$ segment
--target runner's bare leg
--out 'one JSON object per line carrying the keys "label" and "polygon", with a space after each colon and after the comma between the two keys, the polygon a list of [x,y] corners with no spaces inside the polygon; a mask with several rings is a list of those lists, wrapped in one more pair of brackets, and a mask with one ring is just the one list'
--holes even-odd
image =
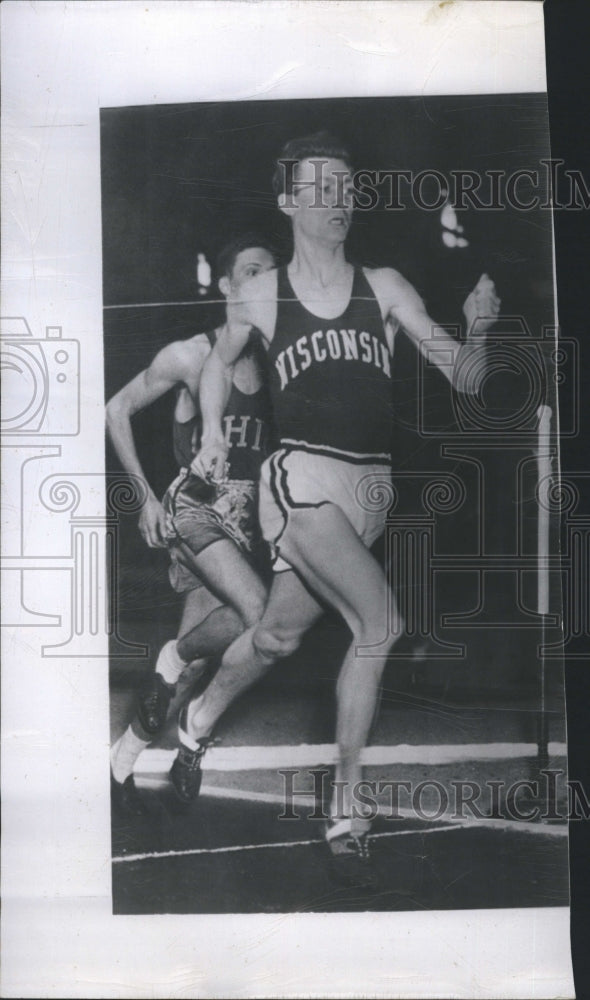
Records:
{"label": "runner's bare leg", "polygon": [[[281,538],[281,554],[301,575],[318,595],[340,613],[350,628],[353,637],[340,672],[337,687],[337,740],[339,748],[339,761],[336,771],[336,782],[342,782],[342,801],[338,803],[338,812],[352,817],[354,787],[362,778],[360,755],[367,743],[378,703],[381,679],[388,652],[402,629],[399,614],[382,569],[367,549],[340,508],[330,503],[315,509],[298,509],[290,513],[288,529]],[[372,647],[370,655],[360,655],[360,647]],[[388,634],[388,623],[394,621],[394,635]]]}
{"label": "runner's bare leg", "polygon": [[[184,556],[191,564],[196,574],[225,607],[208,616],[192,629],[187,629],[188,623],[183,623],[178,646],[179,653],[187,662],[196,656],[210,655],[224,651],[244,628],[252,625],[259,620],[263,612],[267,594],[266,589],[261,579],[234,543],[228,539],[222,539],[211,544],[196,556],[186,544],[182,546]],[[212,650],[211,646],[218,639],[217,649]],[[206,646],[207,652],[202,651]]]}
{"label": "runner's bare leg", "polygon": [[[187,545],[183,546],[185,557],[191,560],[195,573],[206,585],[188,593],[185,598],[178,642],[165,644],[160,652],[156,668],[168,683],[175,683],[186,664],[193,662],[196,679],[204,668],[206,659],[223,653],[246,627],[259,620],[262,614],[266,597],[266,590],[263,583],[233,542],[227,538],[210,545],[196,556]],[[141,752],[152,742],[153,734],[145,730],[136,716],[111,749],[111,768],[116,781],[122,783],[132,772],[135,761]]]}
{"label": "runner's bare leg", "polygon": [[230,704],[243,692],[263,676],[278,659],[288,655],[296,649],[305,633],[323,613],[323,609],[294,572],[286,571],[275,574],[266,608],[260,621],[257,625],[246,630],[227,650],[217,673],[204,693],[192,702],[188,711],[188,720],[189,733],[193,739],[209,735],[217,721]]}

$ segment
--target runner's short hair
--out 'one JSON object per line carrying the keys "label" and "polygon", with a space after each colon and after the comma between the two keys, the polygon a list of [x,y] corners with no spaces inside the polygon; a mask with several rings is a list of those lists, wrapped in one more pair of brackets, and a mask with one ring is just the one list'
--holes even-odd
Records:
{"label": "runner's short hair", "polygon": [[326,131],[319,131],[310,135],[289,140],[284,144],[276,161],[273,179],[273,189],[276,195],[292,193],[293,170],[286,169],[284,161],[299,161],[312,158],[327,158],[343,160],[352,171],[352,158],[349,150],[338,137]]}
{"label": "runner's short hair", "polygon": [[265,236],[255,231],[249,231],[235,237],[224,245],[217,257],[216,264],[217,280],[224,276],[231,279],[235,263],[239,254],[248,249],[257,248],[263,248],[271,255],[275,264],[277,263],[277,252],[271,241]]}

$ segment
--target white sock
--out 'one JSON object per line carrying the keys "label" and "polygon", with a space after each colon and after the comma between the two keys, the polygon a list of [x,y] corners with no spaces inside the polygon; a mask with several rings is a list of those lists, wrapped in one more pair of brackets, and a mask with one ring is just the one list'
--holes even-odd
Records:
{"label": "white sock", "polygon": [[156,664],[155,670],[161,675],[165,682],[172,685],[176,684],[181,674],[187,665],[185,661],[181,659],[177,651],[177,640],[171,640],[164,645],[160,651]]}
{"label": "white sock", "polygon": [[134,764],[140,754],[149,744],[151,740],[144,740],[138,737],[130,724],[119,739],[113,744],[110,754],[111,769],[113,776],[117,782],[122,783],[133,773]]}
{"label": "white sock", "polygon": [[337,789],[330,806],[330,829],[327,835],[328,840],[341,835],[341,833],[350,831],[355,837],[370,831],[372,823],[372,818],[370,807],[360,803],[354,799],[348,810],[344,811],[344,802],[341,795],[341,789]]}
{"label": "white sock", "polygon": [[192,739],[190,735],[179,725],[178,728],[178,736],[179,742],[193,752],[200,749],[200,745],[196,741]]}
{"label": "white sock", "polygon": [[210,735],[211,730],[195,735],[194,717],[189,720],[192,708],[194,713],[194,708],[202,703],[203,695],[192,701],[181,714],[178,729],[178,738],[180,743],[192,751],[200,749],[199,739],[203,739]]}

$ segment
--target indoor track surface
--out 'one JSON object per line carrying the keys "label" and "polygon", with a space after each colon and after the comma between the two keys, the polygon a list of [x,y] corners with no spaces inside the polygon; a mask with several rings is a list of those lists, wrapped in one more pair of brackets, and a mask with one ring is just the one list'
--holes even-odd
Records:
{"label": "indoor track surface", "polygon": [[[394,807],[389,793],[380,791],[371,839],[378,889],[373,891],[343,886],[335,875],[322,835],[320,779],[312,773],[322,767],[328,789],[333,759],[329,690],[323,699],[296,685],[288,691],[270,679],[232,708],[218,728],[220,745],[207,752],[201,796],[190,808],[178,803],[166,775],[175,753],[174,722],[156,746],[142,753],[136,765],[136,780],[149,811],[149,818],[128,818],[113,810],[113,912],[124,914],[179,913],[333,912],[560,906],[568,905],[567,828],[563,820],[544,818],[543,785],[537,801],[523,794],[516,801],[520,812],[529,813],[540,804],[541,819],[525,820],[512,817],[502,796],[514,781],[534,780],[537,774],[535,715],[525,707],[449,706],[422,697],[386,692],[371,747],[366,752],[366,778],[410,782],[411,792],[401,791]],[[565,746],[558,713],[550,726],[551,767],[559,772],[556,813],[564,814]],[[135,684],[112,685],[112,738],[118,737],[132,713]],[[474,782],[482,791],[475,808],[457,806],[457,783]],[[489,782],[504,782],[499,805],[494,812]]]}

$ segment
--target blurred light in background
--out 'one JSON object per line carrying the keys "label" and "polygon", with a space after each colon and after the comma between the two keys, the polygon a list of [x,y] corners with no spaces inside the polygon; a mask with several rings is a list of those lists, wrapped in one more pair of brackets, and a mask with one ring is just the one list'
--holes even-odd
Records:
{"label": "blurred light in background", "polygon": [[449,248],[464,248],[469,246],[469,241],[462,235],[464,231],[464,227],[459,225],[456,212],[453,206],[447,201],[441,212],[440,220],[442,228],[442,240],[445,246]]}
{"label": "blurred light in background", "polygon": [[203,296],[206,295],[211,285],[211,268],[204,253],[198,253],[197,260],[196,271],[199,288],[199,294]]}

